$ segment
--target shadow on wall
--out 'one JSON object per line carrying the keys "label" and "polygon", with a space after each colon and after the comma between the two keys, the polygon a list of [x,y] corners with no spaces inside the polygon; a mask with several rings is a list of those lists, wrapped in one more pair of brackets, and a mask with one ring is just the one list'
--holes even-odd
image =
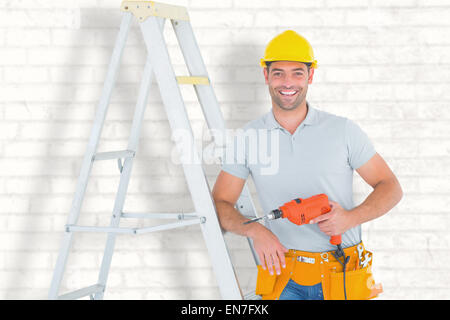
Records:
{"label": "shadow on wall", "polygon": [[[63,135],[61,131],[61,121],[54,121],[62,118],[67,130],[71,130],[71,119],[77,119],[77,104],[91,104],[96,111],[100,95],[100,89],[97,98],[90,102],[79,101],[80,95],[80,87],[84,85],[85,72],[90,72],[89,68],[80,68],[74,67],[70,75],[66,77],[67,86],[58,86],[59,90],[52,91],[50,82],[49,87],[50,94],[47,101],[49,110],[53,104],[59,107],[52,110],[53,114],[47,124],[45,137],[57,137]],[[117,10],[97,9],[86,9],[80,9],[81,21],[80,32],[72,32],[73,43],[69,47],[79,47],[81,43],[86,43],[83,38],[87,29],[91,29],[96,33],[98,38],[107,38],[111,35],[108,31],[114,29],[118,33],[121,19],[121,15],[117,14]],[[51,272],[46,274],[49,289],[56,261],[62,241],[62,235],[65,225],[55,226],[55,230],[46,237],[41,233],[20,233],[24,236],[16,243],[16,247],[22,249],[28,253],[33,251],[40,247],[39,243],[42,239],[48,243],[52,243],[51,248]],[[18,283],[23,283],[23,273],[28,272],[32,273],[36,270],[25,270],[23,266],[33,266],[31,255],[17,255],[11,262],[11,269],[24,271],[8,278],[5,288],[10,288],[6,294],[5,299],[17,299],[15,290]],[[73,157],[69,156],[65,162],[64,175],[69,176],[72,180],[74,188],[70,191],[71,195],[71,200],[64,213],[64,222],[68,217],[85,150],[88,142],[88,138],[83,141],[82,152]],[[61,218],[47,209],[54,205],[53,200],[59,196],[55,194],[41,197],[38,201],[31,201],[31,210],[33,215],[59,222]],[[79,55],[80,50],[67,50],[67,55],[64,60],[68,63],[65,67],[90,65],[91,56],[87,55]],[[48,156],[41,158],[40,164],[37,168],[36,172],[48,172],[48,168],[52,165],[53,157],[63,158],[67,155],[61,154],[55,155],[54,151],[44,153]],[[121,86],[116,83],[115,88],[121,87],[120,94],[130,96],[130,101],[136,99],[135,94],[137,90],[128,85]],[[31,180],[30,194],[41,194],[42,186],[38,180]],[[123,103],[124,107],[120,109],[125,119],[129,119],[129,113],[134,114],[134,109],[129,109],[134,103]],[[151,144],[141,144],[139,148],[140,153],[152,155]],[[58,150],[62,150],[61,145],[65,142],[61,140],[54,142],[48,142],[47,148],[51,149],[58,144]],[[109,62],[115,40],[115,36],[110,48],[110,53],[105,62],[106,66]],[[94,119],[89,119],[89,134]],[[132,24],[129,36],[131,35],[136,24]],[[32,103],[24,98],[23,103],[26,105]],[[113,259],[111,273],[115,272]],[[49,179],[58,178],[57,174],[49,177]],[[147,203],[151,210],[150,203],[143,202],[144,207]],[[140,80],[138,79],[136,85],[138,89]],[[166,265],[170,265],[173,261],[167,261]],[[64,287],[64,277],[60,287]],[[47,299],[46,295],[37,298]],[[146,175],[151,174],[149,167]],[[145,60],[141,62],[143,70]],[[61,78],[61,75],[56,75],[56,78]],[[181,271],[179,277],[184,277]],[[82,23],[86,18],[87,24]],[[67,108],[68,104],[74,107]],[[61,74],[66,71],[61,69]],[[79,212],[81,217],[84,212]],[[48,244],[42,244],[43,248]],[[94,117],[95,112],[91,112]],[[73,244],[71,252],[73,254]]]}
{"label": "shadow on wall", "polygon": [[238,30],[231,35],[237,40],[230,39],[230,45],[223,47],[214,52],[215,56],[214,60],[208,59],[211,61],[220,61],[220,65],[224,69],[226,73],[223,78],[231,81],[225,85],[225,90],[221,90],[219,85],[216,92],[222,112],[230,116],[230,122],[225,125],[229,128],[239,128],[249,121],[255,119],[270,109],[270,104],[264,103],[260,103],[266,97],[257,96],[264,83],[263,73],[259,63],[264,51],[263,44],[257,42],[254,38],[250,29],[248,30]]}
{"label": "shadow on wall", "polygon": [[[225,124],[227,128],[234,129],[241,128],[247,122],[257,118],[270,110],[270,103],[260,103],[263,99],[257,96],[258,91],[264,83],[263,73],[259,63],[264,51],[262,44],[257,42],[249,29],[248,31],[240,30],[235,31],[240,35],[233,34],[234,38],[239,38],[239,41],[229,40],[230,46],[222,47],[214,53],[214,59],[205,59],[205,61],[221,61],[220,65],[226,73],[222,78],[230,81],[225,90],[216,90],[216,93],[222,113],[230,116],[229,121],[225,120]],[[236,274],[241,288],[245,294],[249,291],[254,290],[256,282],[256,266],[253,262],[253,256],[246,238],[245,237],[227,233],[225,237]],[[257,210],[259,205],[257,197],[253,196],[252,199],[255,204]],[[254,99],[249,99],[248,94],[245,90],[251,90]],[[221,171],[218,167],[217,174]],[[243,73],[245,78],[241,78]],[[253,72],[256,68],[257,72]],[[247,181],[247,184],[252,181]]]}
{"label": "shadow on wall", "polygon": [[[71,119],[77,119],[77,104],[91,104],[92,108],[96,109],[100,98],[100,89],[97,97],[88,102],[80,96],[83,80],[86,76],[83,72],[90,72],[88,68],[74,68],[67,80],[67,86],[59,86],[60,90],[52,91],[47,102],[49,105],[57,104],[60,108],[54,110],[51,120],[60,119],[65,119],[66,130],[71,130]],[[118,32],[121,15],[114,9],[87,9],[80,9],[81,19],[80,33],[74,32],[72,47],[78,47],[84,42],[85,31],[91,29],[95,32],[98,39],[110,37],[110,30],[114,29]],[[238,70],[241,66],[245,67],[252,66],[259,63],[260,54],[257,43],[242,42],[233,44],[217,54],[226,66],[228,61],[235,62],[226,69],[226,78],[234,78],[239,76]],[[84,139],[82,151],[74,157],[70,156],[66,162],[65,175],[70,177],[73,182],[72,198],[64,215],[64,222],[68,216],[82,162],[88,139]],[[129,119],[129,114],[135,112],[128,107],[133,106],[139,84],[140,78],[132,85],[121,85],[116,83],[116,89],[120,86],[120,95],[129,96],[130,100],[123,103],[121,98],[119,104],[125,106],[119,110],[125,119]],[[51,239],[45,241],[53,243],[51,250],[51,272],[47,274],[49,287],[62,239],[63,225],[55,226],[55,230],[48,235]],[[52,207],[54,198],[59,196],[51,194],[47,197],[43,197],[38,201],[32,202],[31,211],[37,215],[42,215],[42,220],[51,217],[48,208]],[[218,99],[246,106],[241,101],[242,90],[240,82],[236,81],[231,84],[229,89],[223,92],[227,95],[222,97],[218,95]],[[83,65],[90,65],[91,55],[79,55],[80,50],[67,50],[67,67]],[[41,234],[34,233],[30,236],[23,232],[23,237],[18,245],[19,248],[30,248],[30,242],[35,247],[40,240]],[[61,136],[61,121],[49,121],[46,128],[48,137],[56,137]],[[38,170],[45,173],[52,162],[50,155],[60,158],[66,156],[63,154],[55,155],[48,152],[46,157],[42,158]],[[22,255],[11,262],[13,268],[32,265],[31,257],[26,255],[24,260]],[[152,154],[152,144],[140,144],[138,154]],[[17,283],[21,283],[20,274],[9,278],[7,288],[16,288]],[[183,279],[188,273],[180,270],[176,275],[175,283],[184,283]],[[38,194],[42,187],[37,180],[32,187],[33,193]],[[152,202],[143,201],[143,205],[146,209],[152,211]],[[114,40],[108,48],[110,52],[104,63],[108,63],[111,56]],[[163,266],[172,266],[174,261],[166,260],[159,264]],[[144,174],[149,175],[153,174],[150,165]],[[115,265],[113,258],[111,273],[116,272]],[[5,299],[13,299],[13,293],[8,293]],[[136,31],[133,24],[129,36]],[[61,140],[54,143],[60,146],[65,141]],[[53,221],[60,221],[60,217],[54,216]],[[32,103],[25,98],[24,103]],[[94,42],[95,48],[101,46]],[[141,62],[143,70],[145,60]],[[67,108],[67,105],[73,105],[73,108]],[[64,287],[64,278],[60,287]],[[129,287],[122,290],[134,290]],[[92,126],[93,118],[88,123]],[[247,245],[243,238],[243,246]],[[149,266],[148,273],[152,272]],[[173,276],[173,271],[168,275]],[[201,32],[201,29],[193,31]],[[143,44],[141,50],[145,50]],[[141,56],[145,57],[145,51]],[[99,253],[103,255],[103,249]],[[81,217],[84,212],[80,212]],[[61,73],[66,72],[62,69]],[[160,108],[158,112],[164,109]],[[232,116],[237,119],[236,115]]]}

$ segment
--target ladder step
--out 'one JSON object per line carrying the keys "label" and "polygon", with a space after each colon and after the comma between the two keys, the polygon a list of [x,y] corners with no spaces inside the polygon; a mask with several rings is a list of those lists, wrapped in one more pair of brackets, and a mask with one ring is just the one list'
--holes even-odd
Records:
{"label": "ladder step", "polygon": [[131,158],[135,156],[135,151],[127,150],[123,150],[121,151],[117,151],[105,152],[97,153],[93,156],[92,160],[107,160],[114,159]]}
{"label": "ladder step", "polygon": [[142,228],[137,230],[136,233],[139,234],[147,233],[165,230],[174,229],[180,227],[182,227],[197,224],[201,224],[205,222],[207,218],[203,217],[200,217],[200,218],[184,220],[179,222],[171,223],[158,226]]}
{"label": "ladder step", "polygon": [[177,76],[176,78],[178,83],[181,84],[201,85],[209,85],[210,83],[209,79],[208,77],[192,76]]}
{"label": "ladder step", "polygon": [[121,217],[126,218],[140,218],[159,219],[174,219],[183,220],[187,218],[196,218],[199,216],[194,212],[192,213],[122,213]]}
{"label": "ladder step", "polygon": [[98,284],[96,284],[91,286],[77,290],[68,293],[60,296],[58,296],[58,300],[67,300],[78,299],[104,290],[105,286]]}
{"label": "ladder step", "polygon": [[106,227],[84,226],[70,225],[66,225],[66,232],[98,232],[115,233],[136,234],[136,228],[124,228]]}
{"label": "ladder step", "polygon": [[134,234],[140,234],[153,232],[165,230],[173,229],[190,225],[198,224],[202,224],[206,221],[206,217],[199,217],[192,219],[187,219],[172,223],[155,226],[150,227],[138,228],[104,227],[86,226],[66,225],[66,232],[100,232],[111,233]]}

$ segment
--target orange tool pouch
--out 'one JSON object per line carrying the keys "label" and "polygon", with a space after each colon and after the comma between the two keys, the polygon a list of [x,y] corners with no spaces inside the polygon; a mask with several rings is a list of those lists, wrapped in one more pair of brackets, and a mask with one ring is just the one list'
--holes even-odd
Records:
{"label": "orange tool pouch", "polygon": [[[258,266],[258,273],[255,293],[262,296],[263,300],[277,300],[290,279],[301,285],[311,286],[321,282],[324,298],[326,300],[341,300],[345,298],[344,293],[344,283],[342,266],[330,252],[316,253],[292,250],[285,254],[286,262],[286,268],[282,268],[280,275],[270,275],[269,270],[263,270],[261,266]],[[372,252],[365,250],[362,242],[358,245],[344,249],[345,255],[351,257],[346,265],[345,280],[345,290],[348,300],[366,300],[374,298],[382,292],[381,284],[375,285],[371,269],[372,263]]]}

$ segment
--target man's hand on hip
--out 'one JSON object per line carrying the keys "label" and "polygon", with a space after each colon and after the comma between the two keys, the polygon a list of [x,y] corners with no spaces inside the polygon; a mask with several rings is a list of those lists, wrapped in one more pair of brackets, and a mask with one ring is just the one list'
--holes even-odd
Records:
{"label": "man's hand on hip", "polygon": [[329,236],[340,235],[349,229],[353,227],[354,222],[352,218],[351,213],[340,206],[339,203],[333,201],[329,201],[331,207],[331,211],[327,213],[310,220],[310,224],[317,223],[321,231]]}
{"label": "man's hand on hip", "polygon": [[260,224],[261,228],[258,228],[258,232],[255,232],[251,237],[253,241],[254,248],[259,258],[262,267],[265,271],[267,267],[271,275],[273,272],[274,266],[278,276],[281,272],[281,268],[285,268],[286,265],[284,253],[290,251],[281,244],[279,240],[271,231]]}

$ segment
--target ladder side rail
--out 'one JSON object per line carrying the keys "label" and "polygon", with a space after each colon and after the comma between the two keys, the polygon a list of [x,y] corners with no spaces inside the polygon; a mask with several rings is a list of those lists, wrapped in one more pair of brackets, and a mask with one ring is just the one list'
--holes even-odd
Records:
{"label": "ladder side rail", "polygon": [[[172,20],[172,24],[182,51],[186,64],[191,75],[196,76],[200,75],[208,77],[206,66],[204,62],[191,25],[189,21]],[[208,126],[212,133],[216,132],[221,137],[214,137],[216,145],[220,142],[222,145],[218,147],[225,147],[226,135],[226,128],[224,119],[216,96],[210,81],[210,85],[198,85],[194,86],[199,101]],[[236,208],[245,216],[257,217],[256,209],[246,182],[240,196],[236,204]],[[249,245],[251,251],[256,265],[260,263],[253,246],[251,239],[247,238]]]}
{"label": "ladder side rail", "polygon": [[[191,75],[197,75],[208,76],[207,70],[202,57],[190,23],[189,21],[184,21],[172,20],[172,24],[174,29],[188,69]],[[225,141],[225,122],[215,94],[212,85],[195,85],[194,87],[204,115],[207,123],[210,130],[218,130],[221,135],[222,148]],[[252,216],[257,216],[255,207],[246,184],[237,203],[237,206],[243,215]],[[219,142],[215,141],[216,145]]]}
{"label": "ladder side rail", "polygon": [[[112,91],[114,87],[123,51],[126,41],[132,18],[132,14],[126,13],[122,16],[122,20],[111,59],[109,63],[108,70],[97,109],[94,122],[87,147],[81,167],[74,197],[67,222],[67,224],[76,224],[84,197],[89,177],[92,167],[92,159],[96,151],[106,115]],[[56,299],[57,297],[66,264],[72,241],[73,234],[68,231],[64,232],[62,244],[58,256],[48,296],[49,299]]]}
{"label": "ladder side rail", "polygon": [[[162,33],[157,27],[157,22],[154,17],[149,17],[140,24],[150,59],[153,63],[154,72],[172,131],[182,130],[191,143],[188,153],[193,156],[192,162],[183,162],[182,164],[189,190],[197,213],[206,217],[206,221],[201,226],[202,231],[216,277],[221,294],[224,299],[242,299],[242,295],[220,227],[215,211],[210,192],[204,172],[200,162],[198,153],[194,146],[194,139],[188,116],[185,108],[180,89],[177,82]],[[186,151],[186,146],[178,139],[177,146],[180,151]]]}
{"label": "ladder side rail", "polygon": [[[152,80],[152,65],[148,57],[147,57],[141,82],[131,128],[131,132],[128,142],[127,150],[137,152],[140,133],[148,98],[149,91]],[[131,173],[132,166],[134,158],[126,158],[123,165],[118,189],[113,210],[110,227],[115,228],[119,226],[120,220],[122,213]],[[106,284],[111,264],[116,237],[116,233],[108,233],[107,240],[98,279],[98,284],[106,288]],[[163,18],[157,18],[158,29],[163,31],[165,19]],[[103,299],[104,291],[94,293],[94,300]]]}

